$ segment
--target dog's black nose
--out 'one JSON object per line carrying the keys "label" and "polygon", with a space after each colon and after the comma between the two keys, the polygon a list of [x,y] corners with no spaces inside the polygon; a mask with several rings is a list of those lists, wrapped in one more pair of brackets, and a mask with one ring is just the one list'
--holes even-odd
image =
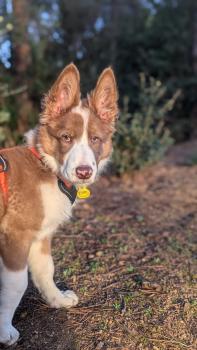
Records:
{"label": "dog's black nose", "polygon": [[89,166],[83,165],[76,168],[76,174],[79,179],[89,179],[91,176],[93,172],[93,169]]}

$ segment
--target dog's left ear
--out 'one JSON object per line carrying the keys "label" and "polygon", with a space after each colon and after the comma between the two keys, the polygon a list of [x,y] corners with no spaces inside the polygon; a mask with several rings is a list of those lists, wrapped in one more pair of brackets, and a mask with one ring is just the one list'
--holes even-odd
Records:
{"label": "dog's left ear", "polygon": [[90,97],[90,102],[93,106],[99,118],[105,122],[113,122],[117,118],[118,112],[118,103],[117,105],[118,98],[118,94],[116,80],[112,69],[109,67],[104,70],[100,76],[97,82],[95,90],[92,93]]}
{"label": "dog's left ear", "polygon": [[60,115],[62,111],[65,111],[78,104],[80,99],[80,77],[79,72],[76,66],[72,63],[67,66],[63,70],[44,99],[43,108],[44,112],[42,118],[43,121],[47,119],[51,119],[55,118]]}

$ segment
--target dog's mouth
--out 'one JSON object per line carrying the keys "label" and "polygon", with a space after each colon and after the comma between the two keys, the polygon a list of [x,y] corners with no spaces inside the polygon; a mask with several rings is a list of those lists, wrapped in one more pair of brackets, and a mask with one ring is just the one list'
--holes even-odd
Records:
{"label": "dog's mouth", "polygon": [[68,177],[67,180],[77,187],[82,186],[88,186],[92,185],[95,181],[95,177],[94,179],[90,179],[88,180],[82,179],[72,178]]}

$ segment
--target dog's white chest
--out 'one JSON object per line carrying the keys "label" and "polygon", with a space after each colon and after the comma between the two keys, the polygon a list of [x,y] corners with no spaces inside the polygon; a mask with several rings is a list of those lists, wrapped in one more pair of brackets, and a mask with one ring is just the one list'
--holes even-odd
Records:
{"label": "dog's white chest", "polygon": [[62,224],[66,221],[71,217],[72,209],[72,205],[69,199],[65,194],[61,192],[58,186],[57,182],[51,184],[47,184],[41,185],[41,190],[42,202],[44,213],[44,218],[42,224],[41,229],[38,234],[38,238],[40,239],[52,234],[57,230],[58,226]]}

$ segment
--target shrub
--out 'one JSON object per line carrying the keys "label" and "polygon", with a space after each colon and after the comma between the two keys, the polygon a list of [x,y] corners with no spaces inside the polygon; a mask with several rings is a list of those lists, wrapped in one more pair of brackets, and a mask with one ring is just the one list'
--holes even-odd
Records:
{"label": "shrub", "polygon": [[20,87],[16,89],[9,89],[9,88],[8,84],[7,84],[0,82],[0,147],[9,147],[14,145],[18,141],[19,135],[18,131],[13,129],[12,127],[11,104],[8,100],[10,97],[20,93],[23,92],[26,87]]}
{"label": "shrub", "polygon": [[165,124],[166,117],[173,108],[177,99],[180,94],[179,90],[170,98],[166,98],[166,87],[159,81],[151,77],[148,80],[142,72],[140,75],[140,83],[139,102],[137,110],[133,113],[129,113],[129,101],[128,97],[124,97],[124,106],[118,124],[117,133],[115,139],[114,164],[119,174],[133,170],[143,168],[144,166],[152,164],[161,159],[173,141],[169,131]]}

